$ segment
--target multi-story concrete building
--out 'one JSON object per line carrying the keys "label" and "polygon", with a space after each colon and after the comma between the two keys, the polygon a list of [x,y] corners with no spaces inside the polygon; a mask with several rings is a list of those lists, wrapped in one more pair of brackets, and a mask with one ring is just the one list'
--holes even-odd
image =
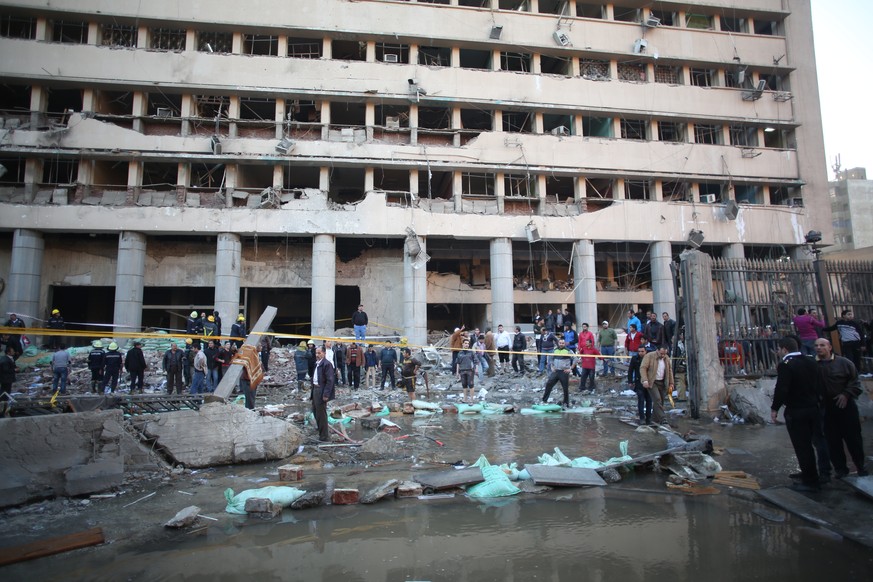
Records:
{"label": "multi-story concrete building", "polygon": [[829,183],[833,221],[834,245],[824,250],[827,254],[873,248],[873,222],[870,218],[873,214],[873,181],[866,179],[866,168],[853,168],[847,170],[837,171],[836,180]]}
{"label": "multi-story concrete building", "polygon": [[688,244],[731,257],[780,256],[800,247],[809,228],[832,238],[809,0],[614,1],[498,0],[266,0],[193,2],[113,0],[21,0],[0,2],[0,117],[0,164],[0,271],[7,283],[0,307],[38,319],[57,306],[69,320],[113,324],[120,329],[160,326],[179,328],[189,308],[217,307],[228,329],[238,308],[256,315],[268,303],[279,307],[276,331],[330,333],[363,302],[372,321],[422,342],[428,329],[529,321],[535,311],[566,306],[582,321],[620,321],[628,304],[673,312],[674,287],[670,264]]}

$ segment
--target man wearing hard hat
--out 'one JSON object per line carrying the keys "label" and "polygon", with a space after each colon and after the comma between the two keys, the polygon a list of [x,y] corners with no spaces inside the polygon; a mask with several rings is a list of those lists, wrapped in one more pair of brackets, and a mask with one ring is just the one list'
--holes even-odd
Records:
{"label": "man wearing hard hat", "polygon": [[[51,315],[47,322],[47,327],[50,329],[65,330],[65,324],[64,319],[61,315],[59,309],[56,308],[52,310]],[[49,348],[53,350],[57,350],[61,342],[61,336],[49,336]]]}

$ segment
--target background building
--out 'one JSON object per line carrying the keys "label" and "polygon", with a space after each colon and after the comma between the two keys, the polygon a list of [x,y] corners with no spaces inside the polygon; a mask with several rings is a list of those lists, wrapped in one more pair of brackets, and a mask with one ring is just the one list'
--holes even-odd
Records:
{"label": "background building", "polygon": [[0,273],[6,282],[0,308],[40,320],[59,307],[69,320],[114,324],[119,330],[149,326],[180,328],[189,308],[219,308],[227,333],[238,308],[256,315],[268,303],[279,307],[276,331],[330,333],[362,302],[373,321],[422,342],[428,329],[529,321],[535,312],[566,305],[582,321],[619,323],[628,304],[674,312],[672,261],[688,244],[728,257],[776,257],[795,253],[812,227],[832,239],[809,1],[758,0],[658,2],[627,0],[607,3],[546,0],[321,0],[184,3],[167,0],[25,0],[0,3],[0,164]]}
{"label": "background building", "polygon": [[854,168],[846,170],[837,170],[836,180],[829,183],[833,221],[834,245],[826,249],[825,253],[845,253],[851,251],[867,250],[860,253],[850,253],[845,257],[870,258],[873,251],[873,223],[870,219],[873,214],[873,181],[867,180],[865,168]]}

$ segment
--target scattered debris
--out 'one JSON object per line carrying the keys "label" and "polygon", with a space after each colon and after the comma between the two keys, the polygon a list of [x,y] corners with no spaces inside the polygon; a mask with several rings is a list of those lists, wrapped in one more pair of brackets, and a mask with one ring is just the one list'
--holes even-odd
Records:
{"label": "scattered debris", "polygon": [[189,526],[197,522],[201,508],[193,505],[185,508],[176,513],[176,515],[164,524],[164,527],[171,528],[180,528]]}
{"label": "scattered debris", "polygon": [[757,490],[760,489],[760,485],[754,477],[742,471],[720,471],[715,474],[714,484]]}

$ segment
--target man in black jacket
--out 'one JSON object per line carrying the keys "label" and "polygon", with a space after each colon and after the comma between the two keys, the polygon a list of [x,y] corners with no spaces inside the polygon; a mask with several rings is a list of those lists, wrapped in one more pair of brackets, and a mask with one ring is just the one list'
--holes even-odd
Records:
{"label": "man in black jacket", "polygon": [[131,379],[130,388],[130,393],[134,393],[138,385],[140,394],[143,392],[144,377],[144,372],[146,368],[146,364],[141,347],[143,342],[136,341],[133,348],[128,351],[125,357],[124,363],[124,367],[130,375]]}
{"label": "man in black jacket", "polygon": [[778,410],[785,405],[784,419],[801,471],[801,482],[791,486],[796,490],[806,492],[814,492],[820,490],[813,436],[821,422],[820,409],[822,390],[816,363],[812,358],[804,357],[799,350],[797,342],[794,338],[786,337],[779,340],[778,354],[781,360],[777,367],[777,378],[771,410],[771,421],[776,423]]}
{"label": "man in black jacket", "polygon": [[650,392],[643,386],[640,369],[642,361],[647,352],[645,346],[640,345],[635,354],[630,358],[627,376],[628,385],[636,392],[638,401],[638,413],[640,424],[650,425],[653,406],[653,401]]}
{"label": "man in black jacket", "polygon": [[851,361],[854,365],[856,370],[861,370],[861,353],[864,348],[862,341],[864,337],[864,333],[862,328],[854,319],[854,313],[850,310],[842,310],[840,319],[836,321],[834,325],[822,329],[823,332],[830,332],[835,331],[839,332],[841,352],[843,356]]}
{"label": "man in black jacket", "polygon": [[525,374],[526,368],[523,352],[527,350],[527,338],[522,332],[520,327],[516,326],[515,330],[516,332],[513,337],[512,348],[513,353],[511,361],[514,372],[520,376]]}
{"label": "man in black jacket", "polygon": [[316,347],[316,363],[311,392],[312,409],[319,435],[319,441],[326,442],[330,441],[326,408],[327,404],[334,396],[336,373],[333,366],[325,356],[324,347]]}

